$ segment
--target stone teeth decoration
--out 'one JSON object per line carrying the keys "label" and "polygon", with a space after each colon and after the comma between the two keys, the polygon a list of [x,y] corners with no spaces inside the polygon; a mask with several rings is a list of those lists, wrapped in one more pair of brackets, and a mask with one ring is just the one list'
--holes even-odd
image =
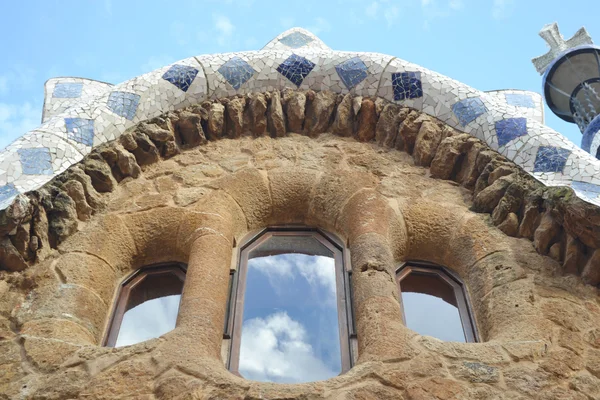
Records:
{"label": "stone teeth decoration", "polygon": [[[543,125],[543,107],[540,94],[516,90],[483,92],[409,62],[383,54],[334,51],[312,33],[300,28],[293,28],[279,35],[258,51],[198,56],[185,59],[117,85],[80,78],[54,78],[46,82],[42,126],[25,134],[0,152],[0,210],[8,207],[18,194],[37,189],[79,161],[95,147],[117,138],[133,125],[172,110],[177,110],[210,99],[293,88],[375,97],[428,114],[458,130],[478,138],[518,165],[526,172],[547,186],[570,186],[581,199],[600,206],[600,162],[570,142],[562,135]],[[540,57],[538,64],[542,69],[551,55]],[[570,40],[585,42],[586,36],[582,33]],[[549,26],[547,35],[554,38],[553,29]]]}

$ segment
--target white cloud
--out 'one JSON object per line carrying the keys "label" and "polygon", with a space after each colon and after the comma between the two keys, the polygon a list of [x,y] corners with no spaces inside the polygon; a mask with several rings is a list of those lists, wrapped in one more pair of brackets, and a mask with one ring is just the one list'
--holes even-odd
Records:
{"label": "white cloud", "polygon": [[229,18],[223,15],[219,14],[213,14],[213,24],[215,29],[219,35],[217,39],[218,43],[222,45],[226,43],[232,35],[235,30],[235,26],[234,26]]}
{"label": "white cloud", "polygon": [[365,12],[367,16],[371,18],[375,18],[377,15],[378,10],[379,8],[379,4],[377,1],[373,1],[366,7]]}
{"label": "white cloud", "polygon": [[255,318],[245,321],[243,326],[240,353],[240,371],[245,378],[253,380],[278,382],[283,383],[294,383],[321,380],[336,376],[339,372],[332,369],[316,356],[314,349],[309,342],[307,332],[303,325],[289,317],[286,312],[276,312],[264,318]]}
{"label": "white cloud", "polygon": [[325,289],[326,299],[335,302],[336,294],[335,266],[333,258],[322,256],[310,256],[302,254],[281,254],[283,255],[270,256],[255,258],[251,259],[248,264],[249,268],[255,268],[263,274],[267,276],[271,285],[275,289],[287,287],[283,281],[288,281],[293,280],[300,276],[304,278],[314,290]]}
{"label": "white cloud", "polygon": [[514,8],[515,4],[514,0],[494,0],[492,8],[492,17],[498,20],[507,18],[512,12]]}
{"label": "white cloud", "polygon": [[387,23],[388,28],[393,26],[395,22],[399,15],[399,8],[396,6],[390,6],[386,11],[384,15],[385,18]]}
{"label": "white cloud", "polygon": [[27,132],[35,128],[41,124],[41,119],[42,111],[41,107],[35,107],[29,102],[25,102],[21,104],[16,104],[0,103],[0,149],[4,148],[13,141]]}

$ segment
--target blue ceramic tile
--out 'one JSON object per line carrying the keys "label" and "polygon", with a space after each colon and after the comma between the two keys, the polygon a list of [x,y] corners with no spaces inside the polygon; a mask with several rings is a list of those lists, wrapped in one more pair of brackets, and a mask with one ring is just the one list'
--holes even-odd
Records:
{"label": "blue ceramic tile", "polygon": [[291,48],[298,48],[304,46],[314,40],[310,37],[300,32],[294,32],[280,39],[280,42],[287,46]]}
{"label": "blue ceramic tile", "polygon": [[534,172],[562,172],[564,168],[567,159],[571,153],[571,150],[549,146],[540,146],[538,149],[534,165]]}
{"label": "blue ceramic tile", "polygon": [[54,89],[52,97],[57,98],[77,98],[81,96],[83,85],[83,83],[57,83]]}
{"label": "blue ceramic tile", "polygon": [[600,194],[600,185],[597,185],[586,182],[578,181],[572,181],[571,187],[584,195],[590,199],[596,199]]}
{"label": "blue ceramic tile", "polygon": [[9,183],[3,186],[0,186],[0,203],[2,203],[6,201],[19,194],[19,193],[13,183]]}
{"label": "blue ceramic tile", "polygon": [[418,98],[423,96],[421,80],[421,72],[402,72],[400,73],[392,73],[392,82],[394,94],[394,100],[398,101],[401,100]]}
{"label": "blue ceramic tile", "polygon": [[367,67],[363,61],[358,57],[354,57],[350,59],[341,63],[336,66],[336,70],[346,87],[350,90],[364,80],[368,75],[367,71]]}
{"label": "blue ceramic tile", "polygon": [[93,146],[94,130],[94,122],[92,119],[76,118],[65,118],[65,122],[67,133],[69,138],[79,143],[89,146]]}
{"label": "blue ceramic tile", "polygon": [[17,150],[21,162],[23,174],[30,175],[52,175],[53,171],[51,161],[51,157],[49,149],[44,147],[45,148],[30,148]]}
{"label": "blue ceramic tile", "polygon": [[195,68],[188,66],[175,64],[171,67],[163,74],[162,78],[171,83],[186,93],[189,88],[197,75],[199,71]]}
{"label": "blue ceramic tile", "polygon": [[120,116],[128,119],[133,120],[139,103],[140,97],[139,95],[133,93],[118,91],[114,91],[110,93],[107,104],[108,107],[111,111]]}
{"label": "blue ceramic tile", "polygon": [[484,114],[487,110],[484,104],[478,96],[477,98],[470,98],[462,100],[454,104],[452,107],[453,112],[458,119],[460,123],[463,127],[473,121],[478,117]]}
{"label": "blue ceramic tile", "polygon": [[308,74],[310,73],[315,66],[315,64],[309,60],[301,56],[295,55],[297,54],[293,54],[281,63],[277,69],[277,71],[297,86],[299,87]]}
{"label": "blue ceramic tile", "polygon": [[535,104],[533,99],[530,95],[522,94],[505,94],[505,97],[508,104],[513,106],[531,108],[535,108]]}
{"label": "blue ceramic tile", "polygon": [[229,60],[218,69],[218,71],[231,85],[236,91],[256,73],[256,72],[248,63],[239,57],[235,56]]}
{"label": "blue ceramic tile", "polygon": [[508,118],[496,122],[495,127],[498,140],[499,148],[505,145],[514,139],[528,134],[527,133],[526,118]]}

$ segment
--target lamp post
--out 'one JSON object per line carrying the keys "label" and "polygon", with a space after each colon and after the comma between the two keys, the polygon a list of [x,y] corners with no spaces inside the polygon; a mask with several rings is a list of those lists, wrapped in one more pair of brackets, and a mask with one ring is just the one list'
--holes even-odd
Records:
{"label": "lamp post", "polygon": [[571,39],[565,41],[559,31],[557,23],[544,26],[539,35],[550,45],[550,50],[545,54],[532,60],[538,72],[543,75],[543,92],[546,103],[553,113],[563,120],[577,124],[583,135],[581,145],[584,150],[599,158],[600,135],[596,135],[600,132],[600,47],[594,45],[585,28],[581,28]]}

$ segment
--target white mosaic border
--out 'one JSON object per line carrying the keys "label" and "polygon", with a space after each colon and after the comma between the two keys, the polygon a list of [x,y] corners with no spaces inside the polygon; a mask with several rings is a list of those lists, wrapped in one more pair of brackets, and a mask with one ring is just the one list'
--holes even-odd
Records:
{"label": "white mosaic border", "polygon": [[[288,88],[327,90],[343,94],[350,92],[360,96],[379,96],[392,102],[417,109],[441,120],[458,130],[483,140],[493,149],[508,157],[539,181],[549,186],[572,186],[581,182],[600,185],[600,161],[577,147],[560,134],[543,125],[544,118],[542,97],[538,93],[516,90],[503,90],[483,92],[422,67],[394,57],[382,54],[333,51],[311,32],[298,28],[294,28],[279,35],[259,51],[206,55],[188,58],[114,86],[109,84],[80,78],[54,78],[45,83],[44,122],[39,128],[26,134],[0,152],[0,187],[11,183],[20,194],[37,189],[70,166],[78,162],[96,146],[118,138],[127,128],[168,111],[176,110],[209,99]],[[52,157],[52,175],[24,175],[17,149],[47,147]],[[534,172],[535,159],[540,146],[553,146],[571,151],[561,172]],[[392,73],[419,72],[422,93],[420,97],[395,100]],[[298,86],[277,71],[277,67],[292,54],[305,58],[316,65]],[[233,57],[239,57],[251,66],[255,73],[236,90],[218,70]],[[527,134],[499,146],[495,123],[506,118],[526,118]],[[81,118],[93,120],[94,134],[92,147],[75,141],[66,132],[65,118]],[[366,66],[367,77],[348,90],[336,69],[336,65],[356,57]],[[129,119],[112,111],[106,102],[114,91],[131,93],[140,97],[134,116]],[[191,67],[199,71],[186,92],[162,77],[174,65]],[[466,99],[479,99],[485,108],[483,112],[463,125],[452,108],[455,104]],[[80,96],[76,98],[53,97],[56,84],[73,83],[82,85]],[[310,42],[297,48],[291,48],[280,41],[292,33],[300,33],[311,38]],[[516,106],[507,101],[507,95],[527,95],[533,100],[533,106]],[[588,193],[575,189],[578,197],[600,206],[600,197],[591,197]],[[15,197],[0,198],[0,209],[6,208]]]}

